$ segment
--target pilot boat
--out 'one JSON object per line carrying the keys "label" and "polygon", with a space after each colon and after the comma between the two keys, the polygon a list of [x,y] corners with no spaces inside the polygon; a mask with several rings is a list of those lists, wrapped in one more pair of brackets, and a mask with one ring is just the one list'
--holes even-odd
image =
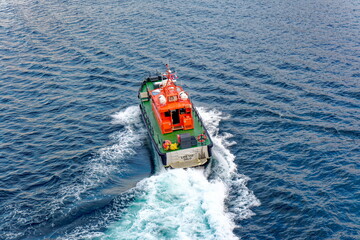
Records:
{"label": "pilot boat", "polygon": [[141,115],[147,129],[150,138],[151,144],[155,154],[165,168],[187,168],[204,166],[208,166],[211,160],[211,149],[213,144],[200,116],[190,99],[188,94],[182,87],[177,84],[177,75],[171,71],[168,65],[166,65],[166,72],[145,78],[140,87],[138,94],[140,105]]}

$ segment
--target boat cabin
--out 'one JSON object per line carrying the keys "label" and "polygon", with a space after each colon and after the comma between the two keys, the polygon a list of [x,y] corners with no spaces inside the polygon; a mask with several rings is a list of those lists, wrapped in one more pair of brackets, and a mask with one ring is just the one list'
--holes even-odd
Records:
{"label": "boat cabin", "polygon": [[150,91],[150,96],[152,100],[152,109],[159,126],[163,134],[170,133],[176,130],[188,130],[194,128],[192,113],[192,106],[191,102],[188,97],[187,93],[184,92],[182,87],[176,85],[175,83],[176,81],[174,76],[169,69],[166,74],[166,79],[156,84],[160,87]]}

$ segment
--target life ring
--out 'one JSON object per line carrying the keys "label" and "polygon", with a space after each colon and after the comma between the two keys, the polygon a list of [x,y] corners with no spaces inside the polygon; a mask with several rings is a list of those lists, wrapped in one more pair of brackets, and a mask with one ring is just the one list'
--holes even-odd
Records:
{"label": "life ring", "polygon": [[207,138],[205,134],[201,134],[197,136],[197,141],[201,143],[205,142]]}
{"label": "life ring", "polygon": [[170,140],[166,140],[162,142],[164,143],[162,145],[165,151],[168,151],[170,148],[171,144],[172,144]]}

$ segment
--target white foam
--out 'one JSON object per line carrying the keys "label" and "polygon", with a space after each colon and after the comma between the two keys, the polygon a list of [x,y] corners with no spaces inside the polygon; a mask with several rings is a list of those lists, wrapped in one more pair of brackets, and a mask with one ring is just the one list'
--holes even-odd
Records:
{"label": "white foam", "polygon": [[214,159],[216,159],[213,169],[215,177],[219,178],[225,183],[227,188],[237,194],[228,194],[227,199],[229,204],[228,208],[233,219],[234,220],[240,220],[248,218],[254,215],[250,208],[260,205],[260,202],[256,197],[251,190],[246,187],[246,185],[250,178],[242,174],[238,173],[235,161],[236,156],[232,154],[229,148],[237,143],[230,139],[234,136],[231,133],[218,131],[220,130],[219,125],[221,121],[226,121],[231,116],[222,114],[221,112],[214,109],[210,110],[200,107],[198,111],[202,118],[209,132],[212,136],[213,144],[214,142],[213,153]]}
{"label": "white foam", "polygon": [[[211,136],[214,143],[213,153],[215,158],[211,180],[207,179],[202,170],[194,169],[184,170],[180,169],[164,171],[155,176],[143,180],[136,187],[143,192],[134,202],[120,221],[112,225],[103,237],[107,239],[230,239],[238,239],[233,233],[235,226],[234,220],[247,218],[254,215],[250,208],[261,204],[254,195],[245,185],[250,178],[237,173],[234,155],[230,152],[229,147],[237,143],[229,139],[233,136],[229,133],[219,134],[219,125],[221,120],[225,120],[230,116],[224,116],[220,111],[197,108]],[[237,194],[229,195],[230,189],[235,189]],[[229,207],[225,204],[231,197],[231,203]]]}
{"label": "white foam", "polygon": [[[255,214],[249,208],[260,205],[259,199],[245,186],[249,178],[238,173],[234,157],[229,148],[235,144],[230,133],[221,133],[219,126],[220,122],[229,118],[229,116],[224,116],[220,111],[197,108],[214,142],[213,153],[215,159],[209,181],[201,169],[182,169],[164,170],[139,182],[136,187],[127,194],[120,196],[119,199],[126,198],[131,195],[133,200],[129,200],[125,206],[122,200],[115,202],[110,212],[104,213],[98,224],[76,228],[72,234],[67,235],[65,239],[83,239],[84,236],[102,239],[186,239],[215,239],[239,239],[234,235],[235,221],[250,217]],[[113,124],[123,124],[127,136],[130,126],[141,118],[138,108],[130,107],[121,113],[113,115]],[[117,216],[118,221],[111,220],[111,225],[108,220],[109,216]],[[105,233],[98,230],[104,227],[108,228]],[[119,140],[123,139],[122,134],[118,133]],[[129,146],[126,151],[130,151],[134,149]],[[124,118],[123,114],[133,117]],[[112,150],[105,150],[111,155]],[[141,131],[145,138],[146,133]],[[127,138],[130,144],[134,144]]]}
{"label": "white foam", "polygon": [[89,189],[95,188],[107,180],[111,173],[121,174],[126,171],[126,167],[124,167],[127,157],[136,153],[135,148],[139,147],[143,144],[145,137],[145,130],[141,125],[139,106],[131,106],[113,115],[113,119],[112,123],[121,125],[124,128],[120,131],[113,133],[110,137],[114,144],[110,146],[100,149],[97,155],[89,160],[83,167],[84,171],[80,176],[76,176],[78,180],[72,184],[62,187],[59,191],[59,198],[55,201],[59,204],[54,204],[53,211],[57,210],[62,206],[65,201],[77,201],[82,199],[82,194],[86,193]]}
{"label": "white foam", "polygon": [[232,232],[234,225],[229,214],[226,213],[224,202],[228,190],[222,181],[215,181],[209,182],[201,169],[175,169],[177,170],[166,171],[160,174],[146,179],[140,182],[137,187],[143,191],[142,195],[138,197],[134,203],[128,210],[121,221],[112,226],[110,231],[106,235],[105,239],[215,239],[236,239]]}
{"label": "white foam", "polygon": [[134,105],[129,107],[124,110],[119,112],[112,115],[113,120],[112,121],[113,124],[119,124],[125,126],[127,126],[135,124],[139,124],[141,121],[140,113],[140,109],[138,105]]}

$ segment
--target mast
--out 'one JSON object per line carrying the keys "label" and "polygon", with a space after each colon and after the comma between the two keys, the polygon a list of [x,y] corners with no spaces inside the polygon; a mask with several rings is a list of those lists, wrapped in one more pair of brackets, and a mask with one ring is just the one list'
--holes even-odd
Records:
{"label": "mast", "polygon": [[169,84],[170,86],[169,82],[169,80],[171,84],[173,81],[173,74],[172,76],[170,68],[168,64],[165,65],[167,70],[166,71],[167,82],[166,83],[164,87],[168,86]]}

